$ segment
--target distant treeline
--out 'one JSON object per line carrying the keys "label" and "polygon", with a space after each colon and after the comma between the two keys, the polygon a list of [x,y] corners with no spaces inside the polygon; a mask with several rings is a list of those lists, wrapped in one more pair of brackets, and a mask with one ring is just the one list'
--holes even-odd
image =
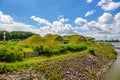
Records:
{"label": "distant treeline", "polygon": [[116,40],[111,39],[113,40],[97,40],[100,42],[120,42],[120,40],[116,39]]}
{"label": "distant treeline", "polygon": [[111,39],[113,40],[104,40],[107,42],[120,42],[120,40],[116,39],[116,40]]}
{"label": "distant treeline", "polygon": [[[28,32],[21,31],[17,31],[7,32],[6,30],[6,40],[17,39],[21,39],[19,40],[25,39],[35,34],[36,33]],[[4,40],[3,39],[3,32],[5,31],[0,31],[0,41]]]}

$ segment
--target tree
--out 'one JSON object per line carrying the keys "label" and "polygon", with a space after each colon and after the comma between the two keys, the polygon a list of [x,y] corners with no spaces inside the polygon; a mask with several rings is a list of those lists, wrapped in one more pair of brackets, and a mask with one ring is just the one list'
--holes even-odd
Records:
{"label": "tree", "polygon": [[[25,39],[35,34],[35,33],[30,32],[18,31],[13,31],[11,32],[6,32],[6,40],[17,39],[21,39],[19,40]],[[0,31],[0,41],[4,40],[3,39],[3,32],[5,31]]]}

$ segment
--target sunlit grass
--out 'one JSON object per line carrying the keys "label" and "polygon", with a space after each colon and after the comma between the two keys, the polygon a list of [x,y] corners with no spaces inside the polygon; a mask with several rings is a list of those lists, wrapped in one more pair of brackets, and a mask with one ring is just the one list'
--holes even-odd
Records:
{"label": "sunlit grass", "polygon": [[35,51],[31,48],[22,48],[24,52],[32,52]]}

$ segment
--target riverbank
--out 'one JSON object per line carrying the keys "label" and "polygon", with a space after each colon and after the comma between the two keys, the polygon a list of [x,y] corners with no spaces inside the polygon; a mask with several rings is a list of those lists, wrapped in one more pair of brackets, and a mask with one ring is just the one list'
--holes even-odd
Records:
{"label": "riverbank", "polygon": [[71,54],[62,55],[58,58],[54,58],[46,60],[42,62],[40,62],[38,61],[36,66],[27,67],[20,72],[18,71],[9,72],[5,74],[1,74],[0,76],[0,80],[29,80],[27,79],[34,80],[69,80],[99,80],[101,79],[101,75],[108,70],[108,69],[114,61],[115,59],[110,58],[104,54],[96,53],[96,55],[89,54],[87,51],[82,51],[84,52],[69,53]]}
{"label": "riverbank", "polygon": [[104,77],[105,75],[111,67],[115,61],[117,59],[114,59],[110,61],[105,65],[103,65],[103,66],[99,72],[98,71],[97,76],[101,79],[99,80],[104,80]]}

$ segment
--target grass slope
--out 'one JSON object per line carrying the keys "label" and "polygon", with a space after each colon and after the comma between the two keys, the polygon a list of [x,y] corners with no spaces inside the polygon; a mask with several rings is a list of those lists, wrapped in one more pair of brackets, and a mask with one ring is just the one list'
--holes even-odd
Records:
{"label": "grass slope", "polygon": [[41,36],[37,34],[34,35],[20,42],[20,44],[31,45],[35,45],[44,43],[43,42],[43,40]]}
{"label": "grass slope", "polygon": [[[63,40],[68,40],[71,44],[76,44],[77,43],[78,44],[78,43],[83,43],[83,41],[80,41],[80,38],[82,35],[75,34],[75,35],[66,35],[66,36],[60,36],[61,37],[64,39],[60,41],[60,40],[56,40],[56,39],[59,35],[55,34],[56,35],[48,34],[46,36],[42,37],[38,35],[34,35],[22,41],[21,41],[21,44],[26,44],[26,45],[48,45],[48,46],[54,46],[54,45],[62,44]],[[91,39],[94,39],[90,37],[85,37],[89,42]],[[53,44],[55,44],[53,45]],[[87,42],[87,41],[86,42]]]}

